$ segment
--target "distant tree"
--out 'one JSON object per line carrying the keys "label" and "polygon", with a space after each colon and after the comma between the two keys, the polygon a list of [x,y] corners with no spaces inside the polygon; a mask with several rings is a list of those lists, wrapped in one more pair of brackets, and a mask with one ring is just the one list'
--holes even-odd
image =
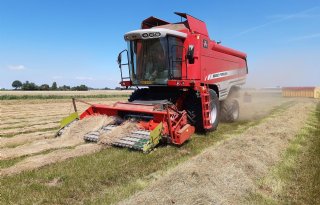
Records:
{"label": "distant tree", "polygon": [[44,84],[40,86],[40,90],[49,90],[50,88],[48,84]]}
{"label": "distant tree", "polygon": [[87,91],[88,89],[89,88],[85,85],[82,85],[78,86],[72,87],[72,90],[81,91]]}
{"label": "distant tree", "polygon": [[39,90],[39,88],[36,84],[31,82],[31,84],[29,81],[25,81],[27,82],[23,83],[21,88],[23,89],[21,90]]}
{"label": "distant tree", "polygon": [[115,90],[122,90],[121,87],[116,87]]}
{"label": "distant tree", "polygon": [[29,83],[30,85],[29,81],[25,81],[27,82],[23,83],[21,89],[24,90],[29,90]]}
{"label": "distant tree", "polygon": [[30,83],[29,86],[29,90],[38,90],[39,89],[37,85],[34,83]]}
{"label": "distant tree", "polygon": [[57,90],[58,89],[56,81],[55,83],[54,81],[51,87],[51,90]]}
{"label": "distant tree", "polygon": [[106,87],[102,90],[112,90],[108,87]]}
{"label": "distant tree", "polygon": [[85,85],[79,85],[81,86],[77,86],[79,91],[87,91],[88,89],[89,88]]}
{"label": "distant tree", "polygon": [[70,86],[64,85],[62,86],[61,87],[60,85],[59,90],[66,91],[71,89]]}
{"label": "distant tree", "polygon": [[16,88],[14,89],[16,90],[21,87],[22,87],[22,82],[18,80],[15,80],[14,82],[13,80],[12,87]]}

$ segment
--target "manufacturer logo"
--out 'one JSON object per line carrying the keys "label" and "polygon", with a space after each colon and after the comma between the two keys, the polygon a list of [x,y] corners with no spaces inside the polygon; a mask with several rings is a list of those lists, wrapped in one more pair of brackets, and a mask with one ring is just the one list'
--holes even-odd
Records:
{"label": "manufacturer logo", "polygon": [[236,75],[241,75],[246,73],[246,69],[234,69],[236,70],[232,70],[221,72],[216,73],[208,74],[209,75],[205,77],[205,80],[210,80],[224,77]]}
{"label": "manufacturer logo", "polygon": [[203,46],[204,48],[208,48],[208,41],[204,39],[203,42]]}

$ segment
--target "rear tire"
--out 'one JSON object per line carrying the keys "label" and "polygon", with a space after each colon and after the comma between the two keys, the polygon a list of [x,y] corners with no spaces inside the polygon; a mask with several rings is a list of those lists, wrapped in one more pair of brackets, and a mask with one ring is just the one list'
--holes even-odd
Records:
{"label": "rear tire", "polygon": [[210,89],[209,88],[210,100],[210,107],[211,111],[210,112],[210,123],[212,126],[212,128],[205,130],[208,131],[213,131],[217,129],[220,119],[220,104],[218,96],[214,90]]}
{"label": "rear tire", "polygon": [[230,98],[232,99],[227,99],[221,102],[221,118],[223,122],[227,122],[230,123],[237,121],[239,117],[239,105],[238,101],[234,98]]}

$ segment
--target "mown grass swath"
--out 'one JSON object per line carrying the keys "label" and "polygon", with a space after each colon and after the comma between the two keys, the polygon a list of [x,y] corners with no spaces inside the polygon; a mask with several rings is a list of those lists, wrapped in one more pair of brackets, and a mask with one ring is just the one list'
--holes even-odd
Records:
{"label": "mown grass swath", "polygon": [[0,137],[7,138],[13,137],[19,134],[27,134],[37,132],[43,132],[57,130],[61,127],[59,126],[55,126],[57,127],[47,128],[40,129],[25,131],[18,132],[7,134],[0,134]]}
{"label": "mown grass swath", "polygon": [[320,103],[318,103],[316,110],[311,115],[305,126],[290,144],[283,156],[282,161],[277,165],[274,168],[269,175],[259,181],[260,186],[260,190],[254,193],[251,193],[247,200],[248,204],[319,204],[320,200],[320,162],[319,158],[320,154]]}
{"label": "mown grass swath", "polygon": [[[94,154],[77,158],[42,168],[38,170],[30,171],[14,176],[0,178],[1,198],[0,203],[8,204],[9,203],[30,204],[34,203],[51,204],[97,203],[102,204],[109,204],[125,198],[142,189],[158,175],[175,166],[179,163],[189,158],[198,154],[206,148],[215,144],[231,136],[230,134],[237,134],[262,121],[263,119],[251,122],[241,122],[229,124],[220,124],[218,130],[208,135],[196,135],[187,143],[181,147],[169,146],[164,146],[157,148],[157,150],[147,155],[139,152],[122,149],[110,148]],[[289,105],[285,104],[274,109],[272,113],[282,112]],[[55,185],[47,185],[53,181],[57,181]]]}

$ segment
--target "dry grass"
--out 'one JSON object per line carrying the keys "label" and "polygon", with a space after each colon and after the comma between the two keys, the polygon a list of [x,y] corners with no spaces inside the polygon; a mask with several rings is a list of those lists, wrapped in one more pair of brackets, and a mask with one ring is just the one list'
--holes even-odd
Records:
{"label": "dry grass", "polygon": [[[305,123],[310,109],[314,108],[313,104],[305,104],[299,103],[278,116],[270,119],[261,124],[251,128],[247,131],[236,137],[224,142],[220,145],[210,148],[203,153],[170,171],[167,175],[154,183],[143,191],[138,193],[129,199],[119,204],[170,204],[174,203],[179,204],[240,204],[239,200],[249,192],[257,188],[255,180],[267,173],[268,169],[280,160],[282,151],[285,149],[289,142]],[[299,118],[294,117],[298,114]]]}
{"label": "dry grass", "polygon": [[[148,182],[157,176],[154,172],[167,169],[186,159],[197,154],[206,147],[210,146],[228,137],[230,133],[240,133],[259,121],[253,122],[245,122],[233,124],[221,124],[218,131],[212,133],[210,137],[199,136],[195,135],[191,142],[186,144],[180,148],[170,146],[166,147],[162,147],[149,155],[144,155],[138,152],[133,152],[122,149],[105,149],[96,154],[80,157],[53,165],[34,171],[26,172],[8,177],[2,177],[0,180],[0,188],[5,191],[2,194],[1,203],[35,203],[33,202],[67,204],[74,203],[93,202],[97,200],[102,203],[108,203],[117,201],[132,194],[136,191],[143,188]],[[6,172],[10,172],[14,173],[16,169],[11,166],[24,160],[16,158],[20,160],[4,161],[4,167],[7,167]],[[74,157],[71,149],[66,150],[65,149],[53,151],[54,154],[61,152],[64,156],[68,150],[68,156]],[[56,160],[54,162],[59,162],[59,157],[50,158],[51,155],[45,155],[49,158],[42,158],[43,165],[46,165],[46,161]],[[48,186],[55,178],[59,178],[59,187]],[[25,163],[23,166],[28,167],[33,160]],[[278,107],[277,110],[282,109],[282,107]],[[100,147],[95,147],[99,150]]]}
{"label": "dry grass", "polygon": [[[93,203],[98,200],[99,204],[109,204],[120,200],[143,188],[147,183],[155,177],[154,173],[161,170],[164,171],[169,168],[175,166],[180,162],[185,160],[197,154],[204,148],[212,145],[228,136],[224,134],[246,129],[253,124],[249,123],[239,123],[230,125],[222,124],[219,129],[210,136],[194,136],[191,142],[180,148],[171,146],[161,147],[154,152],[147,155],[137,152],[124,149],[104,149],[96,153],[71,159],[32,171],[23,172],[17,175],[8,176],[0,178],[0,186],[1,192],[0,204],[32,204],[36,203],[49,204],[74,204]],[[46,185],[56,178],[61,179],[58,187]],[[96,144],[87,144],[96,146]],[[59,152],[60,150],[54,151]]]}
{"label": "dry grass", "polygon": [[15,91],[14,90],[12,91],[0,91],[0,95],[28,95],[32,96],[37,95],[47,95],[47,96],[51,95],[68,96],[72,96],[76,95],[79,96],[98,95],[114,95],[129,94],[133,91],[129,90],[100,90],[80,91],[23,91],[19,90]]}
{"label": "dry grass", "polygon": [[[263,113],[253,120],[231,124],[220,124],[218,131],[206,137],[195,135],[191,141],[180,148],[174,147],[161,147],[153,153],[147,155],[122,149],[101,149],[102,147],[96,144],[80,145],[74,147],[60,148],[47,150],[45,153],[39,152],[30,156],[1,161],[0,165],[6,173],[11,173],[16,175],[0,178],[0,189],[4,190],[1,194],[0,203],[27,204],[39,203],[50,204],[60,204],[89,203],[93,202],[105,204],[118,201],[145,187],[148,183],[157,178],[158,174],[199,153],[205,148],[230,137],[230,134],[241,133],[252,126],[265,120],[257,120],[269,114],[273,107],[283,102],[269,106],[261,106],[263,100],[258,102],[260,108],[255,110],[265,109]],[[31,126],[46,120],[48,110],[51,110],[48,118],[53,119],[59,116],[65,116],[70,112],[71,102],[65,99],[57,100],[17,100],[1,101],[0,110],[6,114],[0,116],[0,126],[4,128],[10,128],[10,126]],[[3,149],[27,146],[35,141],[47,141],[49,131],[22,134],[18,132],[7,138],[0,138],[0,144]],[[89,99],[88,102],[108,104],[113,102],[107,99]],[[25,171],[19,174],[19,165],[23,169],[29,170],[42,166],[46,167],[32,171]],[[275,108],[279,111],[285,108],[290,104],[286,104]],[[87,106],[80,106],[79,111],[83,110]],[[251,103],[251,108],[258,105]],[[47,167],[51,163],[56,163]],[[18,108],[22,111],[17,112]],[[26,116],[23,112],[28,113]],[[31,120],[28,115],[32,116]]]}
{"label": "dry grass", "polygon": [[316,111],[312,113],[304,127],[295,137],[290,143],[290,144],[283,156],[282,160],[265,176],[258,181],[259,187],[255,192],[251,192],[249,196],[246,199],[246,203],[251,204],[319,204],[320,198],[320,163],[319,159],[320,153],[320,103],[318,103]]}
{"label": "dry grass", "polygon": [[124,97],[128,97],[132,92],[132,90],[92,90],[88,91],[0,91],[0,101],[5,100],[22,100],[39,99],[43,100],[52,99],[71,99],[72,97],[79,98],[109,98]]}
{"label": "dry grass", "polygon": [[[45,155],[56,149],[61,149],[62,153],[70,153],[65,159],[75,156],[82,155],[76,153],[91,153],[97,150],[91,149],[92,151],[85,152],[80,148],[70,151],[70,149],[62,151],[65,148],[73,147],[84,143],[82,136],[87,132],[103,125],[96,120],[86,119],[78,123],[77,127],[73,129],[60,138],[54,138],[54,134],[58,130],[59,124],[59,120],[63,117],[67,116],[72,110],[72,104],[70,100],[11,100],[9,101],[1,101],[0,130],[0,154],[1,164],[10,165],[17,164],[15,173],[23,171],[25,164],[32,164],[32,166],[27,165],[28,169],[35,168],[49,164],[41,162],[41,159],[37,161],[35,155],[40,153],[44,158],[48,159],[48,156],[57,159],[54,154]],[[113,104],[115,99],[88,99],[87,101],[92,103]],[[79,113],[83,111],[89,106],[84,104],[78,103],[78,107]],[[46,160],[50,163],[61,161],[62,157],[58,160]],[[46,151],[51,151],[47,153],[42,153]],[[57,150],[56,155],[60,155]],[[31,158],[25,157],[22,156],[29,156]],[[10,171],[6,171],[6,173],[10,173]],[[118,100],[124,100],[123,98]],[[88,120],[93,122],[88,122]]]}
{"label": "dry grass", "polygon": [[41,152],[51,149],[70,147],[78,145],[84,143],[83,136],[90,131],[95,131],[104,125],[109,123],[111,120],[104,116],[95,116],[93,117],[89,117],[75,123],[71,125],[70,129],[69,129],[61,136],[56,138],[39,140],[34,141],[28,144],[23,145],[12,148],[5,148],[1,149],[0,160],[14,158]]}

